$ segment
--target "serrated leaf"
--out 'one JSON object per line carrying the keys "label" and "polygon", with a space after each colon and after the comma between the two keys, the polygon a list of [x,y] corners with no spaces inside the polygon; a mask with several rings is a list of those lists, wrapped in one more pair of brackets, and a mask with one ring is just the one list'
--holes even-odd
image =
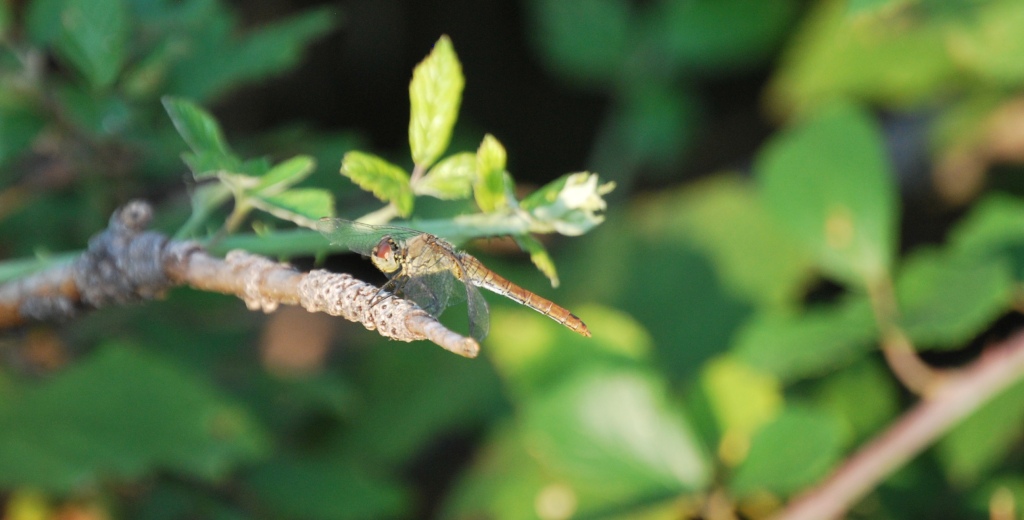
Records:
{"label": "serrated leaf", "polygon": [[1024,433],[1024,382],[1019,382],[985,404],[949,432],[947,436],[938,443],[937,449],[938,457],[950,479],[958,484],[970,484],[984,476],[986,472],[1003,462],[1006,454],[1017,446],[1021,437]]}
{"label": "serrated leaf", "polygon": [[749,455],[737,469],[729,483],[729,489],[739,497],[765,491],[776,494],[789,494],[800,490],[820,479],[839,459],[844,441],[842,427],[833,416],[811,409],[787,408],[776,420],[766,426],[754,436]]}
{"label": "serrated leaf", "polygon": [[413,161],[420,168],[428,168],[438,159],[448,146],[452,130],[457,119],[464,82],[461,66],[448,36],[442,36],[435,45],[429,56],[416,66],[409,86],[411,109],[409,128],[409,137]]}
{"label": "serrated leaf", "polygon": [[400,216],[407,216],[411,214],[414,203],[414,197],[410,183],[409,175],[401,168],[371,154],[355,151],[345,153],[342,163],[341,173],[350,179],[362,189],[371,191],[380,200],[393,203],[398,210]]}
{"label": "serrated leaf", "polygon": [[896,292],[900,307],[900,322],[907,335],[920,347],[956,348],[972,338],[1010,308],[1013,292],[1013,282],[1008,263],[997,260],[965,261],[937,251],[926,250],[918,253],[906,260],[896,282]]}
{"label": "serrated leaf", "polygon": [[517,235],[513,237],[519,247],[530,254],[531,260],[538,269],[542,273],[550,280],[552,287],[557,288],[560,284],[555,265],[552,259],[543,244],[531,235]]}
{"label": "serrated leaf", "polygon": [[88,80],[90,84],[97,88],[109,87],[116,79],[125,61],[128,47],[127,41],[130,29],[127,7],[123,0],[64,0],[60,16],[62,30],[57,40],[57,48],[61,55],[75,66]]}
{"label": "serrated leaf", "polygon": [[162,102],[176,129],[193,153],[183,157],[195,174],[200,175],[215,169],[238,170],[242,161],[232,153],[216,120],[207,112],[190,101],[180,98],[165,96]]}
{"label": "serrated leaf", "polygon": [[777,311],[764,311],[747,322],[739,332],[733,352],[744,362],[773,374],[785,381],[791,381],[799,378],[823,374],[837,367],[851,362],[873,349],[877,331],[869,302],[864,297],[849,297],[838,303],[801,312]]}
{"label": "serrated leaf", "polygon": [[765,206],[775,215],[781,225],[814,253],[817,263],[824,272],[853,287],[863,288],[884,278],[891,268],[896,244],[896,221],[898,209],[894,179],[879,130],[866,112],[852,105],[836,104],[825,108],[809,120],[776,136],[760,153],[756,166],[757,177]]}
{"label": "serrated leaf", "polygon": [[666,401],[664,384],[651,374],[642,372],[593,370],[564,381],[559,387],[539,395],[524,410],[523,427],[528,450],[562,480],[584,487],[599,486],[612,498],[648,496],[658,492],[681,493],[703,488],[709,482],[710,470],[706,454],[692,433],[683,415]]}
{"label": "serrated leaf", "polygon": [[325,190],[317,188],[301,188],[293,189],[274,195],[254,195],[246,199],[252,206],[269,213],[279,218],[293,222],[301,226],[316,229],[316,221],[323,217],[334,217],[334,199],[331,193]]}
{"label": "serrated leaf", "polygon": [[275,195],[306,178],[315,168],[315,161],[309,156],[299,155],[276,165],[260,178],[259,182],[253,190],[262,196]]}
{"label": "serrated leaf", "polygon": [[211,388],[175,367],[147,354],[123,348],[108,347],[44,384],[29,388],[16,402],[9,402],[0,412],[0,481],[4,486],[27,485],[62,492],[91,487],[106,479],[136,479],[148,473],[168,470],[207,480],[219,478],[236,463],[249,462],[265,450],[263,433],[241,410],[227,402]]}
{"label": "serrated leaf", "polygon": [[454,200],[467,198],[472,192],[473,183],[477,176],[477,159],[475,154],[468,152],[462,152],[445,158],[432,167],[413,187],[416,194],[427,195],[446,200]]}
{"label": "serrated leaf", "polygon": [[477,177],[474,183],[474,193],[477,204],[483,212],[493,212],[508,207],[508,202],[505,181],[505,171],[507,159],[507,154],[502,144],[488,133],[483,139],[476,153],[476,165]]}

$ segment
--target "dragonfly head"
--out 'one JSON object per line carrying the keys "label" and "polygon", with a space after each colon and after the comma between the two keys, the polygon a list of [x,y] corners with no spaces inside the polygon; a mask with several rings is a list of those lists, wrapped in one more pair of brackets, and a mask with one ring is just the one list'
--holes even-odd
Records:
{"label": "dragonfly head", "polygon": [[390,236],[384,236],[372,250],[371,259],[373,263],[379,270],[388,275],[391,275],[400,269],[402,259],[396,243]]}

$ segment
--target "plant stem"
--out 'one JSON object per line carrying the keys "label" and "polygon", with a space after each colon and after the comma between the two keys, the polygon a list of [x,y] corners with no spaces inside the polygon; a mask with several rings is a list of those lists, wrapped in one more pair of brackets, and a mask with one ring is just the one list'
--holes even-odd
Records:
{"label": "plant stem", "polygon": [[918,395],[926,395],[937,381],[941,379],[942,373],[923,362],[909,339],[898,324],[898,306],[896,302],[894,289],[889,277],[882,277],[869,283],[869,295],[876,322],[881,336],[881,348],[886,361],[893,373],[907,389]]}
{"label": "plant stem", "polygon": [[928,396],[881,434],[864,446],[832,474],[825,482],[792,501],[774,520],[819,520],[839,517],[895,470],[901,467],[959,422],[1024,376],[1024,332],[1020,332],[1007,340],[987,349],[980,359],[938,381]]}

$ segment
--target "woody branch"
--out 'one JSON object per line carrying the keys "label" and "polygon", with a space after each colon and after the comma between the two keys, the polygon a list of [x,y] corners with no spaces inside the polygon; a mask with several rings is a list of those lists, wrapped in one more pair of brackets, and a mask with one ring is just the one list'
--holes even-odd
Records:
{"label": "woody branch", "polygon": [[356,322],[387,337],[402,341],[429,340],[450,351],[466,357],[475,357],[480,349],[477,343],[448,329],[417,305],[347,275],[318,270],[303,274],[290,266],[238,250],[230,252],[224,259],[212,257],[196,242],[172,240],[159,233],[145,230],[152,216],[152,208],[143,201],[133,201],[114,213],[106,230],[91,238],[88,250],[75,260],[0,286],[0,328],[9,328],[28,321],[69,319],[84,310],[157,298],[173,286],[186,285],[202,290],[237,295],[250,309],[271,312],[280,304],[298,305],[311,312],[322,312]]}

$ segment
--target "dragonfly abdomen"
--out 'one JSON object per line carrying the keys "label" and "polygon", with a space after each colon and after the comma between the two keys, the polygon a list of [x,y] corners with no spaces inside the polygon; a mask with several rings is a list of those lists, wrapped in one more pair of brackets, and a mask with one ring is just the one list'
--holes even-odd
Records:
{"label": "dragonfly abdomen", "polygon": [[465,254],[461,260],[467,272],[467,279],[475,285],[489,290],[535,310],[574,331],[587,337],[591,336],[589,330],[582,320],[566,309],[553,302],[515,284],[487,268],[475,258]]}

